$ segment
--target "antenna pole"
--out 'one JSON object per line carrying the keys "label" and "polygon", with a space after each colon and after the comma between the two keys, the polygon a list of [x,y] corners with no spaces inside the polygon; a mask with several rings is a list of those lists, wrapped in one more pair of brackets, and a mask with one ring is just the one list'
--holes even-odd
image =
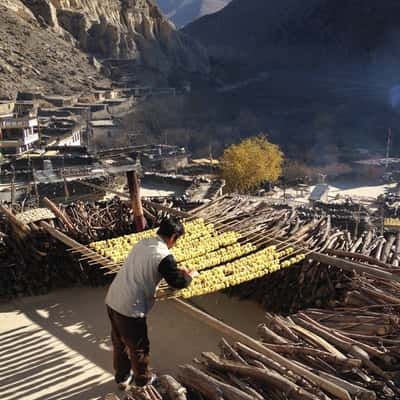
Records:
{"label": "antenna pole", "polygon": [[387,170],[389,163],[390,151],[391,143],[392,129],[390,128],[388,128],[387,142],[386,149],[386,155],[385,164]]}

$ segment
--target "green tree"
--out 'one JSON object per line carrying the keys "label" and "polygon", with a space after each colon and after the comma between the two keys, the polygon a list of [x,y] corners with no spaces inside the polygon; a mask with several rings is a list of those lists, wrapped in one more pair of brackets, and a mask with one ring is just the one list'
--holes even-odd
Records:
{"label": "green tree", "polygon": [[276,182],[280,176],[282,172],[283,154],[278,145],[270,143],[264,134],[256,137],[249,138],[236,145],[232,145],[225,149],[224,153],[221,159],[221,173],[226,182],[226,188],[230,191],[236,191],[240,193],[244,193],[256,188],[265,181]]}

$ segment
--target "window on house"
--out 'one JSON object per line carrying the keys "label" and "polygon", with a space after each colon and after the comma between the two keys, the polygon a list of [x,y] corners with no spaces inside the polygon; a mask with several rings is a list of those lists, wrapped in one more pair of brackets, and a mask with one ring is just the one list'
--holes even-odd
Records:
{"label": "window on house", "polygon": [[2,130],[3,134],[3,140],[18,140],[24,137],[24,133],[23,129],[19,128],[7,128]]}

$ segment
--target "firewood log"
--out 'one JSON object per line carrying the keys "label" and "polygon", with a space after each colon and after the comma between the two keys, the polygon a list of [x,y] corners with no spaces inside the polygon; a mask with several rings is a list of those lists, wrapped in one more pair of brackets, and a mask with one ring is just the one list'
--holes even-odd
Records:
{"label": "firewood log", "polygon": [[246,378],[250,378],[265,384],[276,386],[277,388],[291,397],[298,399],[308,399],[317,400],[318,397],[308,392],[281,375],[269,369],[263,369],[246,366],[241,364],[220,359],[219,357],[212,353],[202,353],[208,364],[217,369],[230,372]]}
{"label": "firewood log", "polygon": [[186,393],[187,395],[187,390],[177,381],[171,376],[167,375],[163,375],[159,377],[159,379],[160,383],[163,387],[167,394],[169,400],[186,400],[187,398]]}
{"label": "firewood log", "polygon": [[196,368],[190,365],[185,365],[180,367],[180,371],[178,377],[180,381],[186,386],[192,388],[201,393],[209,399],[212,400],[255,400],[254,397],[249,395],[241,390],[234,387],[226,383],[213,378]]}

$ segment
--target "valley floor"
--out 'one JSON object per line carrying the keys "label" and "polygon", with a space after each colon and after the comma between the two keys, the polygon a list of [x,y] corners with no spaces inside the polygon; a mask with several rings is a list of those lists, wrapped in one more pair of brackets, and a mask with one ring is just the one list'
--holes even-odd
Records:
{"label": "valley floor", "polygon": [[[358,199],[365,199],[374,200],[381,195],[383,195],[397,192],[397,184],[379,184],[365,185],[365,183],[352,181],[352,182],[345,181],[341,182],[336,182],[329,185],[329,189],[328,196],[330,201],[337,199],[344,199],[350,197],[356,201]],[[309,186],[304,188],[304,190],[286,189],[286,195],[288,199],[294,200],[300,203],[308,203],[310,195],[316,186]],[[284,195],[284,191],[280,188],[277,188],[269,197],[273,199],[282,199]]]}

